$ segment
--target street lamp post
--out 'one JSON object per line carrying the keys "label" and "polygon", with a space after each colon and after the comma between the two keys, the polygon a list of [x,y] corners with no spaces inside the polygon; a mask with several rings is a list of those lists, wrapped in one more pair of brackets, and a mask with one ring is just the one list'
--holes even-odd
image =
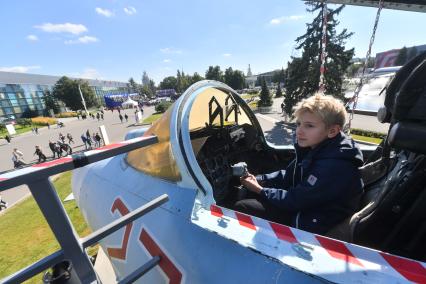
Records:
{"label": "street lamp post", "polygon": [[84,98],[84,97],[81,90],[80,85],[78,85],[79,91],[81,96],[82,102],[83,105],[86,113],[87,116],[88,114],[88,113],[86,105]]}

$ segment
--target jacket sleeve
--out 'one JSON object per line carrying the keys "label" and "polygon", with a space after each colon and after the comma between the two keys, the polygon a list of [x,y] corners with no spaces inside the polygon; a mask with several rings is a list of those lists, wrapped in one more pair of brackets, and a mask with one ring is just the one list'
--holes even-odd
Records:
{"label": "jacket sleeve", "polygon": [[358,168],[351,161],[337,160],[322,160],[314,162],[316,163],[300,183],[294,187],[289,187],[284,190],[282,189],[264,187],[260,193],[261,197],[279,208],[289,211],[299,211],[309,209],[319,205],[337,201],[341,198],[347,198],[350,190],[349,187],[354,178],[360,177]]}
{"label": "jacket sleeve", "polygon": [[263,174],[256,176],[256,178],[258,182],[262,187],[273,188],[283,188],[281,189],[288,188],[291,184],[291,177],[293,170],[295,161],[292,161],[285,170],[281,170],[267,174]]}

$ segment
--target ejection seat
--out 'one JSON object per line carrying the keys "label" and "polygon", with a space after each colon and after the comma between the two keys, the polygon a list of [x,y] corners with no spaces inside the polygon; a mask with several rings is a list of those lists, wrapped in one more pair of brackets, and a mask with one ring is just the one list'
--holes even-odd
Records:
{"label": "ejection seat", "polygon": [[359,211],[328,232],[328,236],[423,261],[426,260],[426,189],[426,52],[421,54],[405,65],[396,75],[388,87],[386,92],[385,107],[379,111],[378,117],[381,122],[390,122],[389,132],[381,148],[381,157],[374,161],[368,163],[361,168],[365,186]]}

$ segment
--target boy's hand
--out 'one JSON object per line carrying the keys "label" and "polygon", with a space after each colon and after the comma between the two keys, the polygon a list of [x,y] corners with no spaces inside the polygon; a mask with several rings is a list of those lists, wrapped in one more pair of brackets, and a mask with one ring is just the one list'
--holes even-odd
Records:
{"label": "boy's hand", "polygon": [[262,189],[262,188],[257,181],[255,176],[251,174],[249,174],[246,176],[240,177],[240,181],[243,186],[244,186],[249,190],[255,193],[259,194]]}

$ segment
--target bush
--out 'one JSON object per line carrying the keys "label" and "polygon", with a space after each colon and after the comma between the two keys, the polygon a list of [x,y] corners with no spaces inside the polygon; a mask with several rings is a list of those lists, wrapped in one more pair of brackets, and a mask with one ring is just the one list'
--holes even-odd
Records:
{"label": "bush", "polygon": [[158,113],[163,113],[173,104],[170,102],[165,101],[161,102],[155,106],[155,111]]}
{"label": "bush", "polygon": [[351,134],[358,135],[366,137],[370,137],[374,138],[385,139],[383,138],[387,135],[385,133],[381,133],[367,130],[357,129],[351,129],[350,132]]}
{"label": "bush", "polygon": [[63,113],[56,114],[55,117],[58,118],[62,118],[77,117],[77,112],[61,112]]}
{"label": "bush", "polygon": [[16,120],[16,123],[23,126],[29,126],[33,123],[32,122],[30,118],[20,118]]}
{"label": "bush", "polygon": [[36,117],[31,119],[32,123],[32,124],[40,126],[46,126],[48,122],[51,126],[52,125],[57,123],[57,121],[55,118],[45,117]]}

